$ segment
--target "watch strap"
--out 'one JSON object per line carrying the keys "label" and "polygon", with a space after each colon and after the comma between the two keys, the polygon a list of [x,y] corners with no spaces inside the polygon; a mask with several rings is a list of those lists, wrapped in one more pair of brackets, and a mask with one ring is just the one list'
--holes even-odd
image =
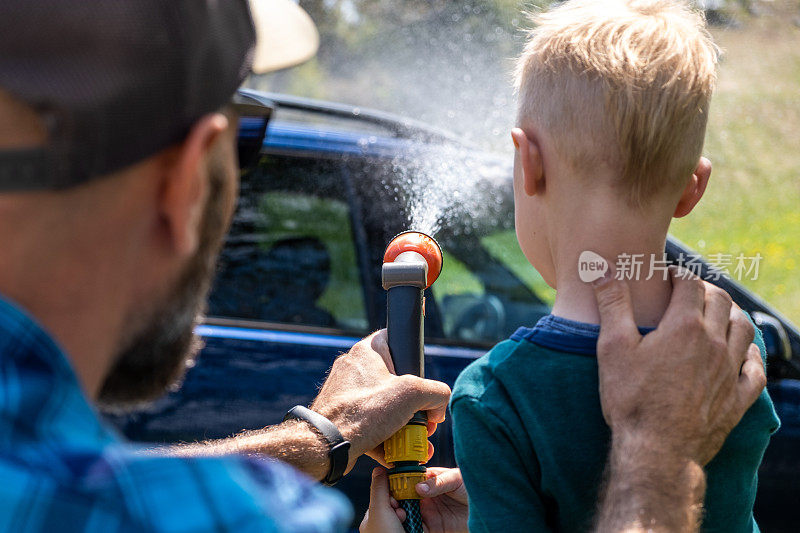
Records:
{"label": "watch strap", "polygon": [[320,434],[327,443],[329,448],[328,455],[330,467],[328,472],[322,482],[327,485],[333,485],[343,477],[349,461],[349,454],[350,442],[345,439],[334,424],[324,416],[303,406],[298,405],[289,410],[284,417],[284,421],[293,419],[306,421]]}

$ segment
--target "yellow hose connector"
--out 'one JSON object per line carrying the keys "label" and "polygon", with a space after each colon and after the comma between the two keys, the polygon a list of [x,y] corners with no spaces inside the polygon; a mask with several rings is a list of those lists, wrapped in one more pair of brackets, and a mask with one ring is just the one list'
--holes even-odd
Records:
{"label": "yellow hose connector", "polygon": [[404,472],[406,473],[389,474],[389,485],[392,496],[397,500],[421,499],[415,488],[416,484],[426,481],[426,474],[423,472]]}
{"label": "yellow hose connector", "polygon": [[384,443],[385,462],[390,463],[413,461],[419,463],[427,463],[428,455],[427,429],[424,425],[410,424],[405,426]]}

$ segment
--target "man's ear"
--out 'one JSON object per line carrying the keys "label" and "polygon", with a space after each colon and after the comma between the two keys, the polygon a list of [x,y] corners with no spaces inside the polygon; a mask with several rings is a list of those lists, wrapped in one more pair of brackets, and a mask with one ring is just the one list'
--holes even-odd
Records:
{"label": "man's ear", "polygon": [[228,119],[224,114],[215,113],[204,116],[194,124],[184,141],[173,150],[165,170],[159,200],[159,214],[165,225],[170,244],[179,255],[188,256],[194,254],[199,242],[199,229],[207,198],[208,178],[206,162],[211,148],[228,126]]}
{"label": "man's ear", "polygon": [[712,168],[711,163],[707,158],[701,157],[696,168],[682,194],[673,215],[676,218],[680,218],[689,214],[702,197],[706,189],[711,173]]}
{"label": "man's ear", "polygon": [[529,139],[526,133],[520,128],[513,128],[511,134],[513,142],[518,154],[523,173],[523,189],[527,195],[533,196],[542,191],[545,183],[543,166],[539,146],[537,142],[533,139]]}

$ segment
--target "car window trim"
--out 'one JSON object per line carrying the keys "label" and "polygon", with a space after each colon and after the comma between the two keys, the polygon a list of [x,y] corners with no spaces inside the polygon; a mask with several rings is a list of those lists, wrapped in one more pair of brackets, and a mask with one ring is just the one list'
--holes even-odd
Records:
{"label": "car window trim", "polygon": [[370,256],[366,230],[364,222],[363,202],[355,186],[349,165],[343,157],[339,164],[345,188],[345,193],[350,213],[350,219],[354,249],[356,254],[356,265],[359,271],[359,277],[364,303],[367,324],[369,329],[374,329],[371,318],[376,305],[378,304],[373,286],[378,281],[373,279],[370,267]]}
{"label": "car window trim", "polygon": [[333,336],[361,338],[369,332],[362,330],[351,330],[340,328],[332,328],[320,326],[315,326],[274,322],[264,320],[246,319],[241,319],[228,317],[208,316],[199,324],[203,326],[213,326],[276,331],[298,333]]}
{"label": "car window trim", "polygon": [[[212,327],[255,330],[259,331],[298,334],[331,337],[335,337],[345,342],[350,342],[354,343],[365,336],[365,332],[360,331],[289,324],[263,321],[214,317],[207,317],[199,326],[201,335],[203,327]],[[467,357],[476,358],[481,356],[492,347],[493,343],[461,341],[436,337],[425,337],[425,355],[436,357]],[[458,353],[450,353],[453,349]]]}

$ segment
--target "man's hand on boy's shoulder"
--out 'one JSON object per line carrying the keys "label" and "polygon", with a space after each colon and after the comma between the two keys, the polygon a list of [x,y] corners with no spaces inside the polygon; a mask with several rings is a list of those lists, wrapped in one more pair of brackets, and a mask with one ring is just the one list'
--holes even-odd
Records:
{"label": "man's hand on boy's shoulder", "polygon": [[597,525],[598,531],[694,531],[698,529],[705,489],[705,476],[702,467],[716,455],[728,435],[765,387],[766,379],[760,353],[753,341],[753,326],[725,291],[671,267],[673,291],[669,306],[657,329],[642,337],[634,321],[629,290],[624,282],[605,278],[594,285],[601,318],[601,331],[598,343],[599,385],[603,413],[612,430],[612,442],[607,471],[607,484],[602,496]]}
{"label": "man's hand on boy's shoulder", "polygon": [[639,435],[653,438],[653,445],[683,454],[703,467],[715,456],[729,433],[767,385],[760,353],[753,342],[754,328],[726,292],[695,277],[687,278],[685,271],[671,270],[673,294],[668,308],[657,329],[646,336],[640,334],[634,322],[627,285],[620,282],[599,283],[596,289],[601,318],[601,331],[598,343],[600,392],[604,414],[614,433],[635,431]]}

